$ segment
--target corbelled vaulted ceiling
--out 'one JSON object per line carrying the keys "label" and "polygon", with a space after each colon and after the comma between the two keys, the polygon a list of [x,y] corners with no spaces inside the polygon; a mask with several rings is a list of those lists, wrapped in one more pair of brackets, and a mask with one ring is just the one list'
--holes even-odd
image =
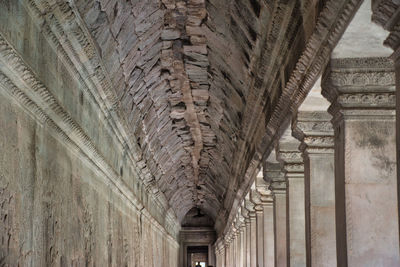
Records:
{"label": "corbelled vaulted ceiling", "polygon": [[[75,0],[75,4],[99,51],[105,67],[111,78],[132,134],[141,150],[141,154],[155,181],[180,220],[192,207],[199,207],[215,221],[220,215],[225,218],[238,188],[255,153],[266,132],[271,132],[268,126],[274,109],[315,27],[317,17],[326,1],[308,0],[99,0],[93,1]],[[341,7],[345,1],[337,1]]]}

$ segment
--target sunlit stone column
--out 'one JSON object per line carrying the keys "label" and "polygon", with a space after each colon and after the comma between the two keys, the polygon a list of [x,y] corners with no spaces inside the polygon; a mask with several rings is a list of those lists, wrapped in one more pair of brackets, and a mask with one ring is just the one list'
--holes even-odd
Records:
{"label": "sunlit stone column", "polygon": [[400,266],[399,245],[399,226],[397,189],[395,138],[396,134],[395,123],[395,78],[393,66],[389,60],[381,58],[355,58],[351,59],[332,59],[323,79],[323,93],[332,104],[329,111],[334,117],[333,121],[335,136],[335,178],[336,200],[336,223],[338,266]]}
{"label": "sunlit stone column", "polygon": [[221,238],[220,238],[216,241],[215,246],[216,262],[216,266],[219,267],[225,267],[225,251],[224,240]]}
{"label": "sunlit stone column", "polygon": [[221,247],[221,255],[220,260],[221,258],[221,266],[223,267],[227,267],[226,260],[226,247],[224,242],[222,242]]}
{"label": "sunlit stone column", "polygon": [[237,229],[235,232],[234,242],[235,244],[234,258],[234,262],[233,266],[238,267],[239,267],[239,254],[240,256],[239,249],[240,251],[239,244],[240,240],[239,239],[239,233]]}
{"label": "sunlit stone column", "polygon": [[302,143],[300,148],[303,153],[305,166],[306,218],[307,226],[306,237],[308,260],[309,265],[319,267],[324,267],[337,266],[336,253],[335,203],[334,164],[334,146],[333,129],[331,121],[332,116],[326,111],[299,111],[293,125],[295,135]]}
{"label": "sunlit stone column", "polygon": [[240,255],[240,261],[239,266],[242,267],[246,267],[246,228],[245,219],[242,215],[242,207],[240,207],[239,210],[240,229],[240,248],[241,246]]}
{"label": "sunlit stone column", "polygon": [[250,224],[250,235],[248,235],[250,247],[250,267],[257,267],[257,233],[256,216],[256,212],[254,206],[254,205],[250,200],[250,195],[248,194],[245,199],[245,206],[248,211],[249,220]]}
{"label": "sunlit stone column", "polygon": [[231,258],[230,260],[231,253],[231,249],[229,237],[229,233],[228,233],[225,239],[225,262],[227,267],[230,266],[231,266]]}
{"label": "sunlit stone column", "polygon": [[236,267],[235,257],[236,253],[236,240],[235,236],[236,234],[236,230],[233,225],[231,235],[231,253],[230,257],[231,265],[229,266]]}
{"label": "sunlit stone column", "polygon": [[245,201],[244,199],[241,205],[241,213],[244,219],[245,226],[244,224],[245,229],[244,233],[245,239],[244,256],[245,255],[244,263],[246,267],[250,266],[250,220],[249,213],[245,206]]}
{"label": "sunlit stone column", "polygon": [[283,162],[286,173],[285,176],[287,180],[288,184],[287,200],[288,200],[288,234],[288,257],[290,266],[295,267],[299,267],[306,266],[305,218],[305,198],[304,175],[304,165],[302,155],[299,149],[300,142],[292,136],[291,129],[287,129],[279,141],[278,154],[278,158]]}
{"label": "sunlit stone column", "polygon": [[[400,18],[398,15],[398,10],[400,7],[400,1],[382,0],[372,0],[372,11],[373,9],[372,21],[383,27],[387,32],[386,40],[384,42],[385,46],[392,49],[393,53],[390,57],[394,62],[395,76],[395,83],[396,87],[395,94],[397,99],[395,104],[396,108],[396,137],[397,179],[398,188],[400,188],[400,118],[400,26]],[[400,206],[400,195],[397,191],[398,205],[398,211]]]}
{"label": "sunlit stone column", "polygon": [[232,233],[232,228],[229,233],[228,241],[229,243],[229,263],[228,267],[229,266],[233,267],[233,249],[234,249]]}
{"label": "sunlit stone column", "polygon": [[224,256],[225,255],[224,259],[225,259],[224,261],[226,266],[229,266],[229,249],[228,242],[225,238],[224,242],[225,252]]}
{"label": "sunlit stone column", "polygon": [[263,208],[261,204],[261,198],[255,187],[255,183],[253,187],[250,192],[250,197],[251,201],[254,205],[254,207],[256,215],[256,254],[257,259],[256,264],[258,267],[262,267],[263,265],[263,254],[264,250],[263,249],[264,243],[263,245],[264,231],[263,209]]}
{"label": "sunlit stone column", "polygon": [[263,235],[262,239],[263,245],[263,265],[259,266],[269,267],[273,267],[275,263],[275,256],[274,223],[273,200],[272,192],[269,188],[271,183],[267,183],[264,179],[264,170],[256,177],[255,186],[256,184],[256,189],[260,197],[260,204],[262,208],[263,212]]}
{"label": "sunlit stone column", "polygon": [[274,234],[274,240],[275,260],[275,266],[280,267],[287,267],[287,214],[286,191],[287,185],[282,168],[282,164],[277,161],[276,158],[275,151],[272,151],[264,166],[265,172],[265,179],[267,183],[270,183],[270,187],[274,197],[273,215],[275,229]]}

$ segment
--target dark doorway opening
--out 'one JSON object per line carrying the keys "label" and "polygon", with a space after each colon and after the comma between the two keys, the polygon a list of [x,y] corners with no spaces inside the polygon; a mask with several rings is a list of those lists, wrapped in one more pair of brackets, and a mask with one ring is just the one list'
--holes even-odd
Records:
{"label": "dark doorway opening", "polygon": [[208,246],[191,246],[187,247],[187,259],[188,259],[187,263],[187,267],[208,267]]}

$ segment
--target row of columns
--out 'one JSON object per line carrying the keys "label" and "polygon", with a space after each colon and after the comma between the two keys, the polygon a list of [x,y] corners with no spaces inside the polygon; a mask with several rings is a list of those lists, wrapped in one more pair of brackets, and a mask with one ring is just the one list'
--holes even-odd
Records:
{"label": "row of columns", "polygon": [[218,239],[216,249],[218,267],[319,266],[400,266],[399,243],[398,191],[396,171],[395,84],[393,64],[390,60],[383,58],[366,58],[362,59],[332,59],[322,78],[322,93],[331,104],[328,110],[300,110],[293,119],[291,126],[283,135],[276,146],[276,151],[271,154],[263,166],[263,173],[257,176],[254,184],[243,201],[236,218],[225,235]]}

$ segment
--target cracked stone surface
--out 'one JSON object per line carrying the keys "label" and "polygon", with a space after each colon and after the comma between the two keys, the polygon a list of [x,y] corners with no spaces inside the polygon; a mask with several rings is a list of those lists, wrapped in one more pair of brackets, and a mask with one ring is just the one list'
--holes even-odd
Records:
{"label": "cracked stone surface", "polygon": [[97,46],[114,86],[116,92],[151,173],[180,220],[193,207],[200,207],[215,220],[219,213],[229,208],[229,200],[235,195],[235,189],[247,167],[257,145],[260,141],[271,113],[305,42],[311,31],[319,8],[315,1],[292,1],[222,0],[190,0],[186,1],[166,0],[127,1],[117,0],[105,0],[87,1],[80,0],[75,3]]}

